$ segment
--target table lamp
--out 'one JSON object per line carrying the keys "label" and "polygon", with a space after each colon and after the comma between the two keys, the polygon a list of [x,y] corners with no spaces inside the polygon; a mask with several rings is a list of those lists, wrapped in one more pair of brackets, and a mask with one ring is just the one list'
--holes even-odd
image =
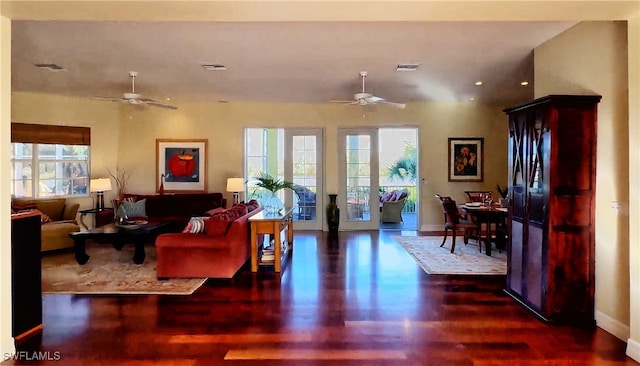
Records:
{"label": "table lamp", "polygon": [[227,192],[233,192],[234,205],[240,202],[239,195],[239,193],[244,191],[244,179],[242,178],[228,178],[227,181],[227,189],[226,187]]}
{"label": "table lamp", "polygon": [[104,192],[112,190],[111,184],[111,180],[108,178],[99,178],[95,179],[90,179],[90,192],[97,192],[96,210],[100,211],[105,208],[104,203]]}

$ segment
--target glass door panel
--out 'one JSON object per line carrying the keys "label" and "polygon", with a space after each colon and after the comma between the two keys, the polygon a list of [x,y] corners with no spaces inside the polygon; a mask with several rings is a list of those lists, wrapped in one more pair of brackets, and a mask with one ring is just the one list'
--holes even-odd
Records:
{"label": "glass door panel", "polygon": [[339,207],[345,208],[341,212],[341,229],[350,230],[374,230],[379,228],[379,207],[377,198],[378,186],[378,168],[377,149],[378,133],[376,129],[340,129],[339,134],[339,156],[340,162],[339,173]]}
{"label": "glass door panel", "polygon": [[285,179],[294,182],[294,190],[285,199],[285,206],[295,206],[293,218],[295,222],[294,226],[295,230],[322,230],[323,207],[324,207],[322,191],[324,191],[322,184],[323,180],[322,151],[322,129],[285,129],[284,151],[289,153],[285,153]]}

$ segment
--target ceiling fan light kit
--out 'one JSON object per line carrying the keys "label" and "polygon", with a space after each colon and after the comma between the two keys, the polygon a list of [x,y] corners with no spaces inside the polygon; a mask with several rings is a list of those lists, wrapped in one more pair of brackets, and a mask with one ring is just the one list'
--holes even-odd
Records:
{"label": "ceiling fan light kit", "polygon": [[136,105],[148,105],[170,109],[176,110],[178,107],[171,105],[149,98],[143,98],[142,95],[135,92],[135,79],[138,75],[138,72],[134,71],[130,71],[129,73],[130,79],[131,77],[132,88],[131,92],[125,92],[122,97],[112,97],[98,96],[94,97],[95,99],[111,101],[116,102],[122,102],[131,104]]}
{"label": "ceiling fan light kit", "polygon": [[334,102],[352,105],[359,105],[363,106],[375,104],[384,104],[391,107],[399,109],[404,109],[406,105],[403,103],[399,103],[388,101],[386,99],[373,95],[369,93],[365,92],[365,80],[367,76],[367,72],[362,70],[359,74],[361,78],[362,82],[362,92],[355,93],[352,101],[334,100],[330,102]]}

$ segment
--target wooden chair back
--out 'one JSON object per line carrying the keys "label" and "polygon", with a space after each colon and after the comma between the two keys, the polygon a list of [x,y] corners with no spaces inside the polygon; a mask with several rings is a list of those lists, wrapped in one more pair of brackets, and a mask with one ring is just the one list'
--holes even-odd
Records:
{"label": "wooden chair back", "polygon": [[487,199],[492,200],[492,196],[493,192],[491,191],[464,191],[467,197],[468,202],[484,202],[486,198]]}
{"label": "wooden chair back", "polygon": [[451,199],[451,197],[443,197],[442,201],[443,211],[445,215],[445,222],[451,225],[455,228],[460,222],[460,213],[457,204],[455,200]]}

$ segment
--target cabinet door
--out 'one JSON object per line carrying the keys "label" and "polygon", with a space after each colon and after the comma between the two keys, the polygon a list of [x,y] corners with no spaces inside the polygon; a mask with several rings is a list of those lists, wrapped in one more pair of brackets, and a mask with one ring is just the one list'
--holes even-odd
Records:
{"label": "cabinet door", "polygon": [[533,308],[544,311],[544,305],[546,288],[548,243],[546,225],[547,221],[546,214],[549,189],[549,150],[550,138],[548,124],[548,108],[542,107],[532,111],[531,119],[526,136],[527,153],[526,222],[527,230],[524,248],[525,253],[524,278],[526,285],[526,299]]}
{"label": "cabinet door", "polygon": [[528,122],[528,111],[512,114],[509,120],[509,176],[509,192],[511,200],[510,214],[508,222],[510,229],[508,259],[509,263],[507,276],[508,288],[517,294],[522,295],[523,285],[522,281],[524,233],[525,204],[526,181],[525,156],[525,144]]}

